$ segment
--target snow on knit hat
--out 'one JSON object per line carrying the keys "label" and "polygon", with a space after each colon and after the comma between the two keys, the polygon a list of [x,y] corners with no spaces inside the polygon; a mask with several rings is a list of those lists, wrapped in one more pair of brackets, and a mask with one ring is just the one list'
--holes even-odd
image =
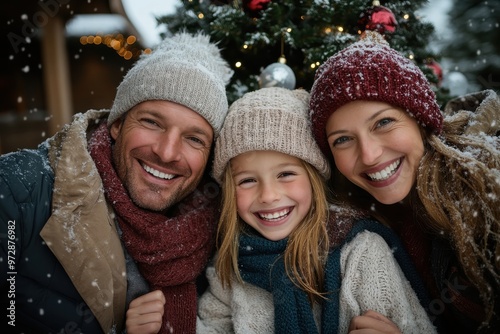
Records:
{"label": "snow on knit hat", "polygon": [[256,91],[247,93],[231,105],[219,137],[216,142],[213,170],[214,179],[220,183],[226,167],[230,160],[240,154],[250,151],[269,150],[283,153],[294,156],[307,162],[316,168],[325,179],[329,179],[330,171],[328,163],[316,144],[312,135],[308,113],[309,93],[301,89],[291,90],[279,87],[260,88]]}
{"label": "snow on knit hat", "polygon": [[186,106],[204,117],[213,128],[215,136],[217,136],[227,112],[228,106],[225,87],[233,73],[226,61],[221,56],[218,47],[214,44],[210,43],[209,36],[200,33],[193,35],[182,32],[172,37],[164,39],[151,54],[143,54],[133,67],[129,70],[118,87],[117,92],[108,120],[109,126],[136,105],[142,102],[152,100],[164,100],[174,102]]}
{"label": "snow on knit hat", "polygon": [[403,109],[418,121],[420,125],[430,129],[437,135],[442,131],[443,116],[437,103],[435,94],[422,71],[411,61],[390,47],[383,37],[376,32],[366,30],[365,37],[332,56],[318,68],[313,86],[311,90],[310,107],[310,114],[314,136],[323,153],[328,156],[330,151],[325,132],[325,126],[331,114],[344,105],[354,100],[381,101]]}

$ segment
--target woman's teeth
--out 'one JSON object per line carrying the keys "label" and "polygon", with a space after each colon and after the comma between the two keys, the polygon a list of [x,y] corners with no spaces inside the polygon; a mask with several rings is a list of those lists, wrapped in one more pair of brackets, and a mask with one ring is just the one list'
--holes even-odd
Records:
{"label": "woman's teeth", "polygon": [[374,173],[370,173],[366,174],[370,177],[371,180],[376,181],[382,181],[387,179],[393,175],[399,166],[400,164],[400,159],[399,159],[384,169],[378,172]]}

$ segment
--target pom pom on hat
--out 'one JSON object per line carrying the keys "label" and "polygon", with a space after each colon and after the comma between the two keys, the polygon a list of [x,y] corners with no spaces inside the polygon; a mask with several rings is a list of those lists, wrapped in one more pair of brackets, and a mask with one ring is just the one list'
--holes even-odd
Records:
{"label": "pom pom on hat", "polygon": [[315,81],[311,90],[310,113],[314,136],[323,153],[328,156],[330,151],[325,132],[325,126],[331,114],[344,105],[354,100],[377,101],[385,102],[404,110],[417,120],[421,126],[431,129],[436,135],[442,131],[443,116],[437,103],[434,91],[422,71],[411,61],[390,47],[387,41],[379,34],[373,31],[366,31],[364,38],[332,56],[322,65],[318,69],[315,76]]}
{"label": "pom pom on hat", "polygon": [[233,73],[226,61],[221,56],[218,47],[210,41],[209,36],[199,33],[195,35],[183,32],[162,41],[151,54],[143,54],[126,75],[118,87],[117,92],[108,120],[108,126],[139,103],[152,100],[164,100],[174,102],[186,106],[204,117],[213,128],[215,136],[217,136],[227,113],[228,105],[226,94],[226,86]]}
{"label": "pom pom on hat", "polygon": [[231,105],[219,137],[216,141],[214,163],[212,172],[215,180],[220,183],[226,167],[230,160],[240,154],[250,151],[270,150],[287,154],[303,160],[314,166],[325,179],[329,179],[330,171],[328,163],[316,144],[312,135],[308,113],[309,93],[301,89],[291,90],[279,87],[271,87],[260,89],[246,94]]}

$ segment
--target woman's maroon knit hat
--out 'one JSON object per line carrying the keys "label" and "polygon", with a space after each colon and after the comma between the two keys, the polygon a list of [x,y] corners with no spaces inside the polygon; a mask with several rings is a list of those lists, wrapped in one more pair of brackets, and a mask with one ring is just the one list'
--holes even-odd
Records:
{"label": "woman's maroon knit hat", "polygon": [[376,32],[366,30],[364,38],[332,56],[318,68],[315,77],[315,81],[311,90],[310,107],[310,112],[313,134],[320,148],[326,156],[331,156],[325,132],[326,123],[332,113],[342,106],[354,100],[381,101],[402,108],[418,121],[421,126],[431,129],[436,135],[442,131],[443,116],[437,103],[435,94],[422,71],[411,61],[390,47],[383,37]]}

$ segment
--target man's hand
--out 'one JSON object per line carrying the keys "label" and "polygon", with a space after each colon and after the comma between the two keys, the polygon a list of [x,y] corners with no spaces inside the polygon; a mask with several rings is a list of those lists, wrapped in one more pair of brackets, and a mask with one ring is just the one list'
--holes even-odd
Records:
{"label": "man's hand", "polygon": [[375,311],[369,310],[362,315],[352,318],[350,323],[349,330],[349,334],[401,334],[401,332],[397,326],[393,322],[383,315]]}
{"label": "man's hand", "polygon": [[126,328],[128,334],[157,334],[161,328],[164,311],[165,298],[161,290],[157,290],[148,293],[133,300],[130,305],[126,315]]}

